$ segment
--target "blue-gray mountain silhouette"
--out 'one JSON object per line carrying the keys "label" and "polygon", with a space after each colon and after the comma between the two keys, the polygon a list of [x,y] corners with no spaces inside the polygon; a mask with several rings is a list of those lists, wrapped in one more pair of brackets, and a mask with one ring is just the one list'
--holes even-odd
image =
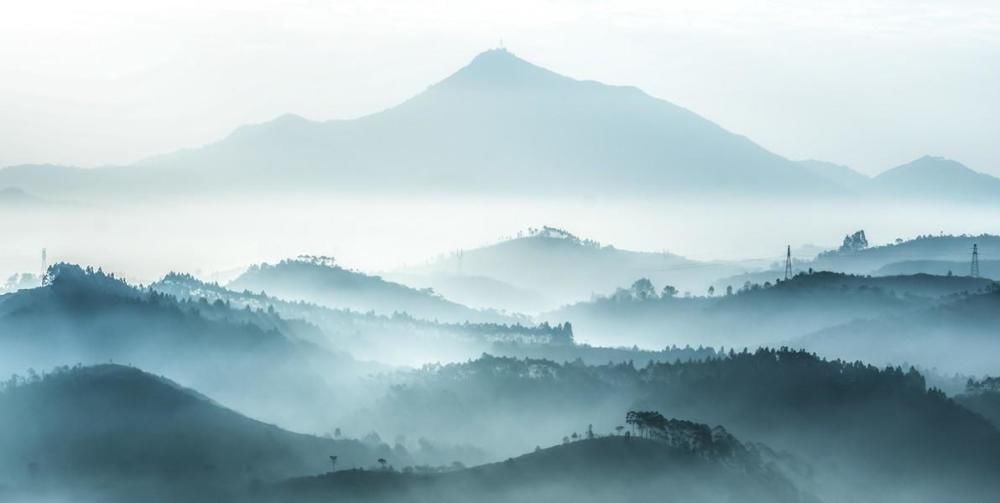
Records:
{"label": "blue-gray mountain silhouette", "polygon": [[276,189],[309,187],[426,190],[470,189],[517,191],[682,192],[708,190],[739,193],[838,193],[839,187],[739,135],[730,132],[688,110],[629,87],[611,86],[591,81],[578,81],[533,65],[502,49],[480,53],[469,65],[398,106],[354,120],[312,121],[289,114],[266,123],[242,127],[221,141],[202,147],[151,158],[132,166],[78,172],[57,167],[14,167],[0,177],[22,182],[27,189],[41,183],[54,190],[90,186],[107,190],[132,186],[163,188],[243,187]]}

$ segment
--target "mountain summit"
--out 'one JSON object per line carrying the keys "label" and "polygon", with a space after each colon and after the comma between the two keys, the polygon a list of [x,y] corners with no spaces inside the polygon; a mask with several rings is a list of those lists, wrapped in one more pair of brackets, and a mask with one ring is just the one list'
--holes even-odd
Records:
{"label": "mountain summit", "polygon": [[[401,105],[357,119],[317,122],[287,115],[267,123],[243,127],[218,143],[148,159],[133,167],[97,170],[82,177],[45,178],[41,183],[72,191],[84,185],[100,190],[142,187],[190,191],[193,185],[211,190],[311,190],[473,192],[556,194],[715,194],[789,196],[844,193],[844,188],[685,109],[634,88],[575,80],[527,62],[502,48],[479,53],[469,64]],[[41,180],[19,176],[10,183]],[[0,184],[4,184],[6,173],[0,172]]]}
{"label": "mountain summit", "polygon": [[505,49],[499,48],[485,51],[476,56],[470,63],[434,87],[443,89],[451,87],[464,86],[523,86],[528,87],[549,85],[559,83],[571,83],[573,80],[550,71],[522,59]]}

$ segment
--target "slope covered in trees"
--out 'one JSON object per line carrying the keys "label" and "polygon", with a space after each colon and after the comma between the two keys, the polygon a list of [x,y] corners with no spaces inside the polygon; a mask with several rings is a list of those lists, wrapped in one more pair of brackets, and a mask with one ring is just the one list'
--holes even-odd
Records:
{"label": "slope covered in trees", "polygon": [[196,301],[202,306],[227,306],[239,311],[278,314],[277,319],[288,325],[303,321],[319,330],[298,330],[295,335],[317,345],[337,351],[348,351],[356,358],[389,364],[416,365],[433,362],[466,360],[487,352],[491,354],[564,360],[581,359],[591,364],[632,359],[665,361],[716,356],[718,352],[711,348],[672,345],[659,350],[646,350],[635,347],[604,347],[575,343],[572,325],[567,323],[513,324],[487,323],[447,323],[418,319],[406,314],[380,315],[371,312],[361,313],[344,309],[333,309],[300,301],[290,301],[251,291],[236,292],[216,284],[206,283],[186,274],[171,273],[152,285],[151,289],[183,300]]}
{"label": "slope covered in trees", "polygon": [[362,312],[373,311],[380,314],[406,313],[418,318],[456,322],[470,321],[477,322],[504,322],[517,321],[516,317],[493,312],[475,310],[440,297],[432,291],[414,289],[373,276],[345,269],[322,257],[300,257],[296,259],[284,260],[274,265],[266,264],[255,265],[227,285],[230,289],[263,292],[269,295],[292,300],[301,300],[333,308],[344,308]]}
{"label": "slope covered in trees", "polygon": [[[302,429],[314,428],[325,421],[318,405],[357,394],[356,378],[379,367],[354,361],[349,355],[327,351],[307,341],[318,328],[300,321],[288,320],[263,310],[234,309],[222,302],[182,300],[150,290],[136,288],[109,274],[60,263],[50,268],[46,286],[0,297],[0,370],[7,374],[77,363],[130,363],[170,377],[219,398],[240,411]],[[246,394],[247,385],[254,387],[255,394]],[[315,415],[302,414],[302,410],[312,410]],[[289,388],[297,389],[295,394],[286,393]]]}
{"label": "slope covered in trees", "polygon": [[64,495],[76,501],[214,501],[243,499],[252,487],[292,476],[327,471],[330,467],[330,455],[336,455],[341,466],[368,466],[381,456],[399,464],[410,461],[406,454],[384,447],[379,450],[355,440],[325,439],[288,432],[277,427],[246,418],[168,380],[127,366],[105,364],[91,367],[59,368],[54,373],[5,382],[0,395],[0,470],[13,495],[28,499]]}
{"label": "slope covered in trees", "polygon": [[498,463],[440,474],[421,474],[408,471],[344,471],[313,477],[289,480],[271,492],[270,501],[328,501],[335,496],[340,501],[362,502],[405,501],[432,503],[474,501],[495,502],[551,501],[605,502],[610,501],[658,501],[704,503],[735,501],[770,503],[812,502],[817,500],[798,488],[772,465],[766,464],[757,451],[728,436],[717,441],[727,445],[726,456],[706,455],[706,451],[692,449],[659,441],[613,436],[587,439],[540,450]]}
{"label": "slope covered in trees", "polygon": [[[985,419],[950,400],[939,391],[927,388],[923,377],[915,371],[823,360],[807,353],[788,350],[760,350],[697,362],[655,363],[640,367],[629,364],[589,366],[578,363],[559,364],[549,361],[486,357],[469,363],[426,368],[392,390],[376,410],[381,430],[402,431],[407,428],[449,430],[455,436],[476,436],[500,453],[524,449],[532,443],[543,444],[592,423],[596,431],[611,431],[622,419],[609,412],[632,408],[660,410],[674,417],[712,424],[723,424],[741,438],[762,442],[797,456],[814,466],[819,496],[838,501],[853,498],[861,501],[931,501],[955,497],[969,502],[1000,489],[991,474],[1000,467],[1000,432]],[[385,424],[405,416],[405,423]]]}
{"label": "slope covered in trees", "polygon": [[[897,239],[894,243],[876,246],[866,246],[858,248],[833,250],[822,253],[813,261],[804,265],[819,270],[830,270],[858,274],[872,274],[879,269],[895,263],[909,261],[941,261],[956,262],[964,265],[953,270],[953,274],[961,276],[968,275],[973,246],[978,245],[981,260],[990,260],[1000,256],[1000,236],[987,234],[977,236],[965,235],[926,235],[907,240]],[[934,269],[914,272],[935,273]]]}
{"label": "slope covered in trees", "polygon": [[994,356],[1000,351],[1000,339],[997,335],[997,328],[1000,324],[1000,289],[993,283],[987,292],[958,296],[938,305],[900,313],[890,314],[867,320],[858,320],[818,331],[795,340],[795,344],[830,356],[879,362],[907,362],[929,368],[936,368],[944,373],[993,374],[1000,372],[1000,364]]}
{"label": "slope covered in trees", "polygon": [[707,296],[680,296],[670,284],[662,287],[647,279],[638,280],[628,288],[621,288],[609,295],[569,306],[541,316],[545,320],[566,320],[572,323],[579,339],[609,344],[629,341],[655,347],[665,344],[705,344],[735,346],[781,343],[823,329],[859,319],[870,319],[887,315],[906,313],[912,310],[937,304],[954,295],[979,291],[989,287],[991,280],[973,278],[922,275],[883,277],[872,277],[826,272],[799,273],[788,281],[777,279],[760,284],[747,283],[713,291]]}

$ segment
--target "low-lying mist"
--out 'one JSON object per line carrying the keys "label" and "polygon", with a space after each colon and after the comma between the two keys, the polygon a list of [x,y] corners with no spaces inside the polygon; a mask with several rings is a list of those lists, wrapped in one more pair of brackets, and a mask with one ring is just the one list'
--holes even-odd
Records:
{"label": "low-lying mist", "polygon": [[[694,259],[738,261],[764,258],[764,264],[780,259],[786,245],[834,245],[845,234],[864,227],[874,243],[942,230],[977,233],[995,230],[991,212],[978,207],[922,207],[904,204],[762,203],[755,201],[696,199],[666,200],[608,198],[594,195],[555,199],[447,196],[353,195],[334,193],[320,195],[198,198],[134,200],[125,202],[107,199],[29,208],[0,208],[0,231],[4,235],[5,253],[0,259],[0,277],[40,269],[40,250],[47,247],[50,259],[99,266],[145,284],[170,271],[191,272],[207,278],[225,280],[250,264],[274,261],[303,254],[332,255],[344,266],[371,272],[388,271],[418,264],[453,251],[490,244],[530,227],[553,225],[622,249],[670,252]],[[701,292],[706,285],[678,285]]]}

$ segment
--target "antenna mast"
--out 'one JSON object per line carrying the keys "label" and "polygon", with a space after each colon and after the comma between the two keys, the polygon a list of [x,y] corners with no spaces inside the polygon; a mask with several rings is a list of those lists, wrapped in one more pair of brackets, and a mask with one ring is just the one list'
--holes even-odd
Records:
{"label": "antenna mast", "polygon": [[971,263],[970,268],[970,276],[974,278],[979,278],[980,276],[978,245],[974,243],[973,247]]}
{"label": "antenna mast", "polygon": [[784,278],[787,282],[792,276],[792,266],[790,249],[790,245],[787,246],[785,268]]}

